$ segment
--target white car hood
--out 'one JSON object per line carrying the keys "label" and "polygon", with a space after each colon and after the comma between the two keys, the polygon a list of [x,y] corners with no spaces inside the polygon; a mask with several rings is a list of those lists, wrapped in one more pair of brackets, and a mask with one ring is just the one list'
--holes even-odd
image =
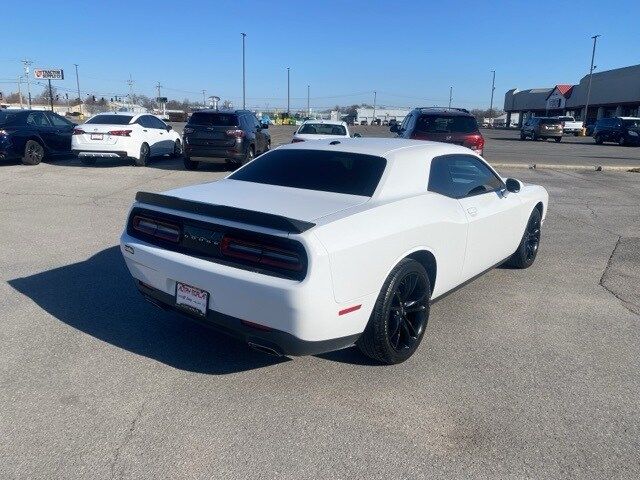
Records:
{"label": "white car hood", "polygon": [[283,187],[229,179],[224,179],[219,181],[180,188],[164,192],[163,194],[198,202],[235,207],[265,213],[278,215],[294,219],[312,222],[326,216],[368,202],[369,197]]}

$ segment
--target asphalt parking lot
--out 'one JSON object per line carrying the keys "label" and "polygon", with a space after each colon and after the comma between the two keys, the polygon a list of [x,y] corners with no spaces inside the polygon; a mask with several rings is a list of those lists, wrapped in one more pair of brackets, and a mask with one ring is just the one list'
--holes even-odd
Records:
{"label": "asphalt parking lot", "polygon": [[[0,165],[0,436],[0,478],[639,478],[640,437],[640,173],[554,169],[504,168],[500,173],[545,186],[551,195],[538,261],[529,270],[496,269],[433,306],[423,345],[407,363],[389,367],[374,366],[353,349],[317,356],[288,359],[270,357],[145,303],[136,292],[116,246],[129,207],[137,190],[157,191],[217,179],[227,173],[221,163],[188,173],[177,160],[158,160],[145,169],[106,161],[88,169],[72,158],[31,167],[14,164]],[[510,140],[515,132],[489,132],[485,156],[493,163],[533,163],[544,156],[546,162],[637,162],[640,149],[588,145],[588,139],[567,139],[560,144]],[[275,144],[291,137],[284,127],[271,129]],[[377,127],[359,127],[367,134]]]}

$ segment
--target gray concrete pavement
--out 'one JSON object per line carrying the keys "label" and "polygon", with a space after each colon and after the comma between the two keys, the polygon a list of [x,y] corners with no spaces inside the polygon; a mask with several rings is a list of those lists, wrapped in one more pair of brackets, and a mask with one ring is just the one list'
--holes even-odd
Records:
{"label": "gray concrete pavement", "polygon": [[115,246],[136,190],[159,191],[177,186],[216,179],[224,174],[222,165],[187,173],[176,160],[161,160],[144,169],[106,162],[87,169],[71,160],[31,168],[18,165],[0,166],[0,469],[0,478],[548,478],[638,478],[640,474],[640,376],[640,287],[640,191],[638,174],[627,173],[512,170],[502,173],[546,186],[552,198],[537,262],[528,270],[497,269],[434,305],[423,345],[409,362],[391,367],[372,366],[353,349],[312,357],[277,359],[246,349],[244,345],[146,304],[136,292]]}

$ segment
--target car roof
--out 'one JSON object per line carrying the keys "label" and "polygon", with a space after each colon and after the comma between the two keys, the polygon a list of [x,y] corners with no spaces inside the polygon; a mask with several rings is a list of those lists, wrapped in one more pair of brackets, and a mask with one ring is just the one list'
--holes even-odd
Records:
{"label": "car roof", "polygon": [[195,113],[226,114],[250,113],[253,113],[249,110],[239,109],[217,109],[209,108],[207,109],[203,109],[192,112]]}
{"label": "car roof", "polygon": [[326,120],[321,119],[319,120],[315,120],[309,119],[311,120],[305,120],[302,125],[307,124],[319,124],[336,125],[340,125],[344,126],[348,125],[344,121]]}
{"label": "car roof", "polygon": [[421,114],[430,115],[440,115],[445,114],[451,116],[463,116],[467,117],[472,116],[468,110],[460,108],[438,107],[417,107],[415,110]]}

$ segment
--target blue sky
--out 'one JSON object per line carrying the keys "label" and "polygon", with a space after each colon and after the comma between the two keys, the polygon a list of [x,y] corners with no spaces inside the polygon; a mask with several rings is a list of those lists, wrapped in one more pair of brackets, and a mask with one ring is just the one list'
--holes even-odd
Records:
{"label": "blue sky", "polygon": [[[66,79],[56,84],[63,88],[75,89],[74,63],[79,63],[81,90],[101,95],[126,94],[129,73],[135,81],[134,92],[155,96],[154,84],[159,81],[166,87],[162,94],[174,98],[202,99],[201,89],[241,105],[241,32],[247,32],[247,105],[258,107],[286,106],[286,66],[291,68],[291,107],[306,107],[306,85],[311,85],[311,106],[322,107],[373,101],[373,90],[378,91],[378,104],[392,106],[447,105],[450,85],[456,107],[487,107],[490,100],[491,70],[496,70],[495,106],[502,107],[505,91],[512,87],[525,88],[577,82],[588,70],[591,51],[591,34],[600,33],[596,61],[599,71],[640,63],[640,0],[607,3],[600,0],[537,2],[525,1],[332,1],[313,2],[266,0],[258,1],[117,1],[99,2],[50,0],[40,5],[36,2],[7,2],[3,5],[0,38],[0,82],[6,82],[20,74],[22,57],[34,60],[34,66],[65,68]],[[0,83],[0,90],[6,93],[16,89],[12,84]]]}

